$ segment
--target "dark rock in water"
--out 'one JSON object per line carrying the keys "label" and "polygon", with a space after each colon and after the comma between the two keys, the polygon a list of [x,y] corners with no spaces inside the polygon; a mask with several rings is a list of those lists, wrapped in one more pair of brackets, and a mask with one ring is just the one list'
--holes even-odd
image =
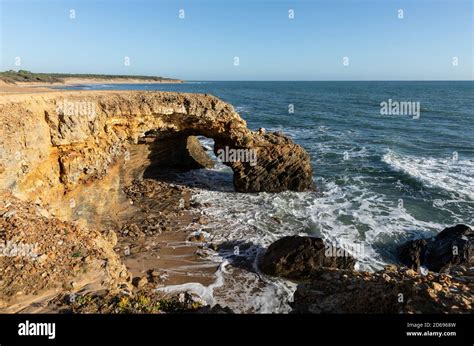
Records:
{"label": "dark rock in water", "polygon": [[453,227],[446,228],[435,237],[427,239],[412,240],[400,246],[397,250],[400,261],[409,267],[418,270],[421,265],[432,271],[446,271],[450,266],[459,264],[470,266],[474,266],[474,232],[470,227],[460,224]]}
{"label": "dark rock in water", "polygon": [[474,265],[474,231],[466,225],[458,225],[453,227],[447,228],[437,235],[434,240],[428,243],[425,249],[424,256],[424,263],[428,269],[435,271],[441,271],[452,265],[457,264],[467,265],[471,266]]}
{"label": "dark rock in water", "polygon": [[[259,265],[262,271],[268,275],[284,277],[289,279],[298,280],[303,280],[308,278],[313,271],[322,267],[327,267],[345,269],[353,269],[355,262],[354,258],[344,251],[335,251],[330,247],[326,247],[322,239],[307,236],[303,237],[297,236],[288,236],[278,240],[270,245],[268,249],[262,258]],[[331,256],[326,256],[329,248]],[[337,256],[339,252],[342,256]]]}
{"label": "dark rock in water", "polygon": [[[246,150],[247,159],[224,163],[232,168],[234,172],[234,184],[236,191],[243,192],[258,192],[262,191],[271,192],[280,192],[288,190],[299,191],[313,190],[312,171],[309,154],[304,149],[282,134],[274,133],[260,133],[254,135],[252,139],[243,147],[237,150]],[[219,156],[219,150],[223,150],[230,144],[226,141],[216,140],[215,153]],[[237,149],[231,144],[232,149]]]}
{"label": "dark rock in water", "polygon": [[410,268],[417,270],[422,264],[422,256],[423,250],[429,241],[425,239],[416,239],[418,240],[413,240],[406,243],[398,247],[397,251],[399,260]]}

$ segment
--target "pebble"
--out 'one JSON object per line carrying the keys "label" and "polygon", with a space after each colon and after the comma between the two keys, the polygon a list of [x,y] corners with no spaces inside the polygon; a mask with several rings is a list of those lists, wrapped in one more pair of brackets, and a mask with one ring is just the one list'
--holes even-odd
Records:
{"label": "pebble", "polygon": [[407,275],[412,277],[416,275],[416,273],[413,269],[409,269],[404,273]]}
{"label": "pebble", "polygon": [[136,283],[136,287],[140,288],[145,286],[148,282],[148,280],[145,276],[138,279],[138,281]]}
{"label": "pebble", "polygon": [[216,243],[212,243],[208,246],[209,248],[210,249],[214,251],[218,251],[218,245],[214,244]]}

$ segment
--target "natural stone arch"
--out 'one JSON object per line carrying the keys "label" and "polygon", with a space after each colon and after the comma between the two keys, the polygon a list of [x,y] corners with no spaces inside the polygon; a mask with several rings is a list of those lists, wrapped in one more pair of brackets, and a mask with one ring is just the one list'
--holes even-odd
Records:
{"label": "natural stone arch", "polygon": [[[232,106],[211,95],[159,92],[123,91],[89,91],[85,92],[55,92],[30,96],[13,96],[9,102],[2,101],[0,108],[3,135],[1,145],[8,150],[0,159],[0,188],[6,188],[30,198],[47,192],[69,189],[83,182],[102,177],[114,161],[127,150],[128,146],[144,138],[163,135],[179,138],[200,135],[214,139],[215,143],[214,152],[226,147],[232,149],[251,149],[257,151],[257,164],[253,166],[246,162],[228,162],[234,173],[234,184],[237,191],[246,192],[275,192],[287,190],[303,191],[312,187],[312,172],[309,156],[303,149],[282,134],[250,131]],[[80,107],[68,109],[71,105],[84,105],[85,102],[90,114],[81,114]],[[16,152],[21,160],[11,160]]]}

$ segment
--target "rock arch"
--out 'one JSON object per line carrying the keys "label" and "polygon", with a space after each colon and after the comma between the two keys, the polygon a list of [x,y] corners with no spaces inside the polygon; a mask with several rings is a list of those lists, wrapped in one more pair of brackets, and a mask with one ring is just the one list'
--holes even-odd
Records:
{"label": "rock arch", "polygon": [[277,192],[287,190],[303,191],[312,188],[312,171],[309,156],[302,148],[280,133],[251,132],[245,122],[235,111],[232,106],[211,95],[164,92],[119,91],[93,91],[75,92],[55,92],[33,95],[14,95],[0,100],[0,119],[2,135],[0,141],[0,189],[7,189],[30,200],[45,193],[62,193],[78,184],[104,176],[113,161],[125,152],[131,143],[137,143],[145,137],[157,140],[164,136],[178,139],[201,134],[215,140],[214,152],[226,147],[233,149],[251,149],[257,152],[257,165],[239,161],[226,163],[233,169],[235,190],[242,192]]}

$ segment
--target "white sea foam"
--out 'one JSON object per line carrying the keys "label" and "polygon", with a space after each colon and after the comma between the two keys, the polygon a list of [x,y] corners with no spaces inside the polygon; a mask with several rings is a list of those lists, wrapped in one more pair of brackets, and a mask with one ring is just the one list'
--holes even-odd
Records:
{"label": "white sea foam", "polygon": [[351,148],[351,149],[346,151],[348,155],[349,158],[366,157],[370,154],[366,147],[361,147],[363,148]]}
{"label": "white sea foam", "polygon": [[241,113],[251,112],[250,111],[251,108],[247,106],[235,106],[235,111],[240,114]]}
{"label": "white sea foam", "polygon": [[[256,265],[259,254],[274,241],[286,235],[297,235],[312,234],[343,247],[350,253],[353,248],[364,249],[352,254],[357,260],[356,269],[369,270],[376,270],[391,261],[378,245],[406,236],[408,231],[413,230],[430,232],[441,229],[444,225],[418,220],[397,203],[371,191],[362,178],[347,185],[341,186],[332,181],[317,181],[321,193],[307,192],[302,193],[288,192],[276,194],[267,193],[251,194],[243,194],[226,191],[201,190],[195,197],[198,202],[213,204],[203,209],[203,214],[207,215],[212,222],[204,227],[210,230],[210,241],[217,243],[232,243],[228,250],[217,253],[210,257],[217,262],[229,260],[226,273],[222,273],[224,284],[213,292],[216,302],[229,306],[236,311],[245,312],[288,312],[290,308],[288,302],[291,298],[296,286],[288,281],[276,278],[270,278],[260,273]],[[253,262],[253,270],[243,270],[233,266],[233,247],[234,243],[243,248],[238,255]]]}
{"label": "white sea foam", "polygon": [[456,197],[463,196],[468,198],[474,201],[474,160],[462,159],[454,160],[450,158],[417,157],[413,156],[399,154],[390,150],[383,156],[382,160],[396,170],[401,171],[417,179],[422,182],[427,186],[440,188],[450,192]]}
{"label": "white sea foam", "polygon": [[212,306],[216,304],[213,294],[214,290],[222,286],[224,282],[223,275],[226,272],[225,267],[229,264],[225,260],[220,264],[219,269],[216,273],[216,280],[210,286],[205,286],[199,283],[188,283],[177,285],[170,285],[162,287],[157,288],[156,291],[167,293],[185,292],[193,293],[197,295],[209,305]]}
{"label": "white sea foam", "polygon": [[[194,285],[173,287],[177,289],[187,288],[201,294],[206,301],[228,306],[237,312],[288,312],[292,309],[288,304],[297,286],[286,280],[265,276],[258,269],[257,262],[260,254],[274,241],[286,235],[302,235],[309,234],[321,237],[327,242],[343,247],[357,259],[356,269],[367,270],[377,270],[394,261],[393,252],[394,244],[412,234],[418,236],[424,231],[428,237],[447,225],[418,219],[409,206],[399,205],[395,199],[373,189],[374,182],[364,175],[326,178],[317,179],[318,192],[296,192],[245,194],[233,192],[231,170],[220,163],[212,170],[196,170],[187,174],[188,183],[194,179],[210,188],[199,189],[193,198],[198,202],[208,206],[203,207],[202,212],[211,222],[202,228],[209,233],[209,241],[218,244],[228,244],[225,250],[221,248],[218,252],[210,252],[210,259],[228,265],[220,267],[217,273],[218,281],[211,289]],[[415,160],[411,160],[388,152],[383,161],[402,166],[406,161],[420,171],[426,167]],[[364,147],[355,147],[349,151],[349,158],[369,157],[369,151]],[[329,146],[316,146],[316,152],[330,154]],[[464,179],[473,179],[459,166],[455,173],[464,172]],[[237,257],[234,253],[234,246],[241,248]],[[438,201],[437,205],[442,208],[447,201]],[[206,139],[207,146],[212,144]],[[248,264],[242,266],[241,261]],[[439,167],[444,163],[438,162]],[[353,249],[363,250],[354,252]]]}

